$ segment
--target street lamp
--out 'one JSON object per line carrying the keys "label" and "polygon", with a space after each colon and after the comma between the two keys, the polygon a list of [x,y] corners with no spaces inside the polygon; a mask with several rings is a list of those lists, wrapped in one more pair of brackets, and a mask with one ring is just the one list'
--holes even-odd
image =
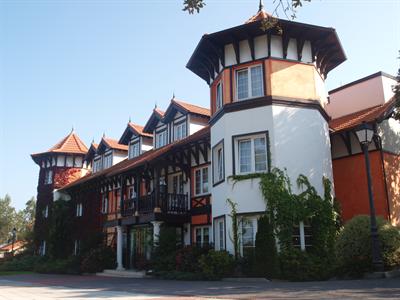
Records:
{"label": "street lamp", "polygon": [[11,252],[13,257],[14,251],[14,245],[16,238],[16,233],[17,231],[15,227],[12,229],[12,250]]}
{"label": "street lamp", "polygon": [[380,249],[376,219],[376,215],[374,203],[372,182],[371,177],[369,154],[368,150],[370,143],[371,143],[375,133],[372,126],[364,122],[361,126],[357,128],[355,132],[359,141],[362,150],[364,154],[367,175],[368,189],[369,198],[370,214],[371,237],[372,245],[372,260],[375,270],[382,271],[383,269],[383,264],[381,256]]}

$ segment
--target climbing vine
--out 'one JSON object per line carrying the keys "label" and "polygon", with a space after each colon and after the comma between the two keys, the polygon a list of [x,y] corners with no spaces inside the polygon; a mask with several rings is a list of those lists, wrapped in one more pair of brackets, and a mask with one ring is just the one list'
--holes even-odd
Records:
{"label": "climbing vine", "polygon": [[229,236],[234,246],[234,255],[236,260],[238,260],[239,256],[240,243],[239,236],[239,227],[237,215],[237,203],[235,203],[230,199],[229,198],[226,200],[228,205],[230,206],[231,210],[230,216],[232,220],[232,237],[230,234]]}

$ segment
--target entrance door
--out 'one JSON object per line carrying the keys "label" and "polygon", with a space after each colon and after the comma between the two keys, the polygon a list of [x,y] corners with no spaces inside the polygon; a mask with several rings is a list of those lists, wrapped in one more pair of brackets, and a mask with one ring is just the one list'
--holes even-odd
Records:
{"label": "entrance door", "polygon": [[151,245],[152,229],[149,227],[138,227],[132,228],[131,235],[131,241],[130,245],[131,249],[131,266],[138,269],[143,269],[149,261],[150,257]]}

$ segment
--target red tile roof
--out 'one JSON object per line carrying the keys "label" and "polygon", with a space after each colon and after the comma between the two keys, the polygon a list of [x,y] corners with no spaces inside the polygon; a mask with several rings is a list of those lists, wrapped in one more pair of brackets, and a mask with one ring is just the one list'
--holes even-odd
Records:
{"label": "red tile roof", "polygon": [[109,148],[114,149],[126,151],[128,151],[128,147],[127,145],[119,144],[118,141],[110,138],[103,137],[102,139]]}
{"label": "red tile roof", "polygon": [[170,100],[185,110],[191,113],[208,116],[211,116],[210,109],[202,107],[192,104],[175,99]]}
{"label": "red tile roof", "polygon": [[153,135],[145,132],[142,130],[144,130],[144,126],[138,125],[131,122],[129,122],[128,125],[130,127],[136,132],[140,135],[150,137],[154,136]]}
{"label": "red tile roof", "polygon": [[208,125],[202,129],[191,135],[183,139],[167,145],[161,148],[155,149],[150,150],[135,158],[131,159],[126,159],[115,165],[107,169],[94,173],[89,174],[63,187],[62,190],[64,190],[83,183],[101,176],[111,176],[115,175],[134,169],[143,165],[152,160],[155,160],[160,157],[167,152],[175,150],[176,147],[191,143],[199,140],[203,138],[209,137],[210,133],[210,129]]}
{"label": "red tile roof", "polygon": [[394,96],[392,99],[384,104],[375,106],[344,116],[334,119],[329,122],[329,125],[332,130],[336,132],[354,128],[361,124],[365,122],[368,123],[373,122],[385,116],[389,112],[393,109],[395,102]]}
{"label": "red tile roof", "polygon": [[10,243],[2,246],[1,248],[0,246],[0,251],[5,252],[11,252],[13,250],[17,250],[23,247],[27,244],[27,242],[19,240],[20,241],[15,241],[14,244]]}
{"label": "red tile roof", "polygon": [[70,131],[72,132],[64,138],[48,150],[44,152],[31,154],[31,156],[33,159],[36,157],[49,153],[60,153],[81,154],[86,154],[88,150],[86,146],[83,142],[74,131]]}
{"label": "red tile roof", "polygon": [[155,112],[160,116],[163,117],[165,113],[165,112],[161,110],[157,107],[156,107],[152,110]]}

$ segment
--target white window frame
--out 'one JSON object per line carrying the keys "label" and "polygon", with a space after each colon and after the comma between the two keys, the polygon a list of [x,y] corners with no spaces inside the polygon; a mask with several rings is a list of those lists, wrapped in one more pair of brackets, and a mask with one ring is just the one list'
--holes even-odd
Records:
{"label": "white window frame", "polygon": [[108,197],[107,193],[103,193],[102,196],[102,204],[101,211],[103,214],[107,214],[108,212]]}
{"label": "white window frame", "polygon": [[130,142],[129,147],[129,159],[135,158],[136,157],[140,155],[140,142],[138,141],[134,141],[136,142]]}
{"label": "white window frame", "polygon": [[174,126],[174,141],[177,141],[182,139],[186,137],[187,135],[187,127],[186,120],[182,122],[175,125]]}
{"label": "white window frame", "polygon": [[[185,190],[183,173],[177,173],[172,175],[172,181],[171,188],[172,188],[171,192],[173,193],[180,194],[184,194],[184,190]],[[174,189],[175,182],[174,182],[176,179],[176,192]]]}
{"label": "white window frame", "polygon": [[93,173],[97,172],[102,170],[102,157],[100,156],[98,156],[94,158],[93,163]]}
{"label": "white window frame", "polygon": [[168,137],[167,128],[159,132],[156,132],[156,145],[155,143],[156,148],[160,148],[166,145],[167,145],[168,141],[167,143]]}
{"label": "white window frame", "polygon": [[[253,216],[248,216],[250,217],[245,216],[247,217],[241,217],[240,220],[240,242],[241,254],[243,257],[244,253],[244,248],[255,248],[256,235],[257,231],[257,217]],[[244,230],[243,225],[247,220],[251,225],[253,230],[252,235],[252,245],[248,246],[247,244],[245,247],[243,240],[243,233],[244,235],[243,228]]]}
{"label": "white window frame", "polygon": [[80,203],[77,203],[76,206],[76,217],[82,217],[83,213],[83,205],[80,201]]}
{"label": "white window frame", "polygon": [[213,163],[212,161],[213,179],[213,184],[215,185],[219,183],[224,181],[225,177],[225,162],[224,145],[224,141],[222,140],[212,148],[212,157]]}
{"label": "white window frame", "polygon": [[[262,173],[267,172],[269,167],[268,162],[268,137],[267,133],[263,133],[259,134],[255,134],[243,135],[234,137],[235,165],[235,174],[243,174],[258,173]],[[241,172],[240,167],[240,146],[239,148],[240,143],[246,141],[251,141],[250,149],[250,153],[251,157],[250,162],[250,170],[246,172]],[[265,170],[256,170],[255,149],[255,140],[259,138],[265,138]]]}
{"label": "white window frame", "polygon": [[111,152],[104,155],[103,165],[103,169],[106,169],[112,166],[113,164],[113,153]]}
{"label": "white window frame", "polygon": [[[225,218],[223,217],[219,217],[215,219],[214,220],[214,237],[215,237],[214,241],[215,249],[219,251],[225,250],[226,249],[225,238]],[[221,227],[222,225],[222,229]]]}
{"label": "white window frame", "polygon": [[[210,234],[211,232],[211,226],[197,226],[194,228],[195,234],[195,239],[196,245],[203,247],[203,246],[208,245],[210,244],[211,238]],[[204,237],[205,236],[204,233],[205,229],[208,229],[208,240],[207,244],[205,244]],[[200,230],[200,238],[201,236],[200,244],[197,243],[197,230]]]}
{"label": "white window frame", "polygon": [[[206,166],[200,167],[195,169],[194,172],[194,195],[197,196],[205,195],[210,193],[210,170],[208,165]],[[197,176],[198,172],[200,175],[200,191],[198,194],[197,189]],[[207,182],[204,181],[204,170],[207,170]],[[205,190],[205,185],[206,183],[207,190]]]}
{"label": "white window frame", "polygon": [[40,244],[38,252],[39,252],[39,256],[45,256],[46,254],[46,240],[42,240]]}
{"label": "white window frame", "polygon": [[312,235],[306,235],[305,232],[305,227],[312,227],[308,224],[306,224],[302,221],[300,221],[298,226],[294,226],[294,229],[297,229],[298,227],[299,233],[298,235],[294,234],[292,234],[292,240],[294,237],[298,237],[300,242],[300,244],[299,245],[293,244],[293,246],[299,248],[303,251],[306,251],[307,247],[311,247],[313,245],[309,244],[306,244],[306,237],[312,237]]}
{"label": "white window frame", "polygon": [[81,245],[80,240],[75,240],[74,243],[74,254],[75,256],[79,255],[80,251],[80,247]]}
{"label": "white window frame", "polygon": [[47,185],[52,184],[53,178],[53,171],[50,169],[46,169],[45,172],[44,184]]}
{"label": "white window frame", "polygon": [[49,207],[50,206],[46,205],[43,211],[43,216],[44,218],[48,218]]}
{"label": "white window frame", "polygon": [[221,82],[220,80],[216,86],[216,110],[218,110],[222,108],[223,106],[223,90],[222,79]]}
{"label": "white window frame", "polygon": [[[236,70],[235,73],[236,88],[235,91],[235,100],[238,101],[248,100],[249,99],[261,97],[264,95],[264,87],[263,72],[263,68],[262,64],[256,64],[258,65],[254,65]],[[252,87],[251,70],[258,67],[261,67],[261,95],[252,95]],[[239,78],[238,73],[243,72],[247,71],[248,76],[247,81],[248,79],[248,86],[247,84],[248,92],[247,90],[248,96],[249,97],[239,99],[238,94],[239,96],[239,89],[238,91],[239,83]]]}

